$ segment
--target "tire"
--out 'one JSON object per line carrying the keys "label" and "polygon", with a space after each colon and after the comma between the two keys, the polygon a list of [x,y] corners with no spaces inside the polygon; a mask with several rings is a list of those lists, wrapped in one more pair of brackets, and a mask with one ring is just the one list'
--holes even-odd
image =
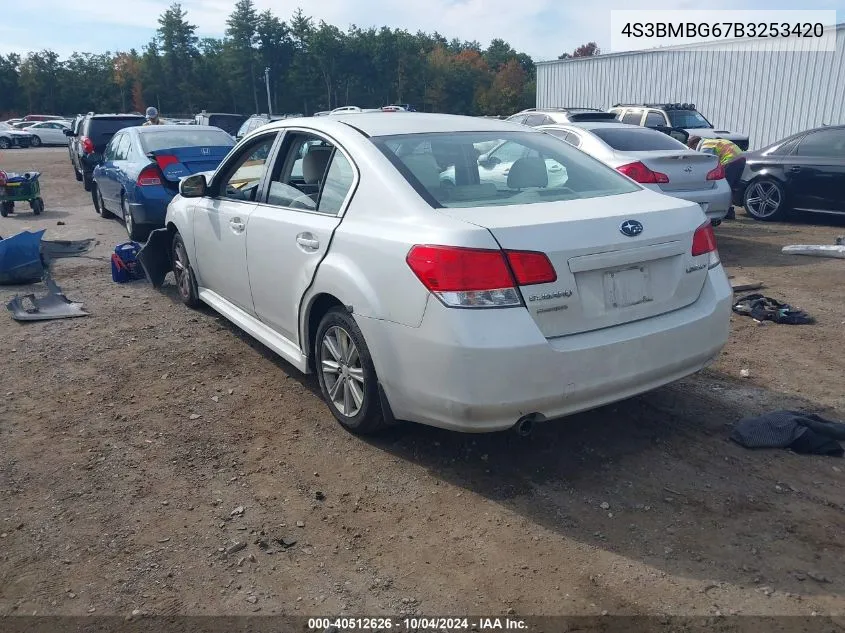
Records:
{"label": "tire", "polygon": [[36,148],[41,146],[42,142],[40,138],[36,134],[31,140],[31,147]]}
{"label": "tire", "polygon": [[0,206],[0,216],[5,217],[14,212],[14,203],[10,201],[4,201]]}
{"label": "tire", "polygon": [[333,415],[344,428],[356,434],[371,434],[383,430],[387,425],[379,396],[378,381],[374,365],[367,345],[362,334],[353,317],[345,309],[337,307],[328,311],[320,322],[314,344],[314,357],[319,384],[324,398]]}
{"label": "tire", "polygon": [[96,182],[92,182],[92,199],[95,211],[97,213],[103,218],[106,219],[113,217],[113,215],[105,206],[100,189]]}
{"label": "tire", "polygon": [[89,191],[90,193],[93,183],[92,175],[83,173],[82,178],[83,186],[85,191]]}
{"label": "tire", "polygon": [[171,260],[173,263],[173,271],[180,297],[185,305],[191,308],[197,308],[200,304],[196,280],[188,257],[186,248],[180,234],[176,232],[173,238],[171,253]]}
{"label": "tire", "polygon": [[4,137],[0,137],[0,149],[5,150],[9,149],[11,147],[11,143],[9,139]]}
{"label": "tire", "polygon": [[778,181],[771,178],[761,178],[753,181],[748,185],[743,193],[743,205],[747,215],[757,220],[766,221],[772,221],[781,219],[785,216],[787,211],[785,191]]}
{"label": "tire", "polygon": [[130,240],[141,242],[145,241],[149,234],[149,229],[142,225],[136,224],[130,208],[128,211],[124,194],[122,195],[120,205],[125,227]]}
{"label": "tire", "polygon": [[75,179],[80,182],[83,180],[83,176],[81,172],[77,169],[75,165],[72,163]]}
{"label": "tire", "polygon": [[42,198],[38,197],[33,200],[30,204],[34,215],[39,215],[43,212],[45,207],[44,202]]}

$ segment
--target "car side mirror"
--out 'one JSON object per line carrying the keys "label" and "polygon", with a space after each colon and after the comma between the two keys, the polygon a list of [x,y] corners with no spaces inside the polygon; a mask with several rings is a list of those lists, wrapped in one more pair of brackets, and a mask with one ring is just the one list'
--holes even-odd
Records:
{"label": "car side mirror", "polygon": [[181,196],[185,198],[197,198],[205,196],[208,190],[208,185],[204,174],[195,174],[182,179],[179,185],[179,191]]}

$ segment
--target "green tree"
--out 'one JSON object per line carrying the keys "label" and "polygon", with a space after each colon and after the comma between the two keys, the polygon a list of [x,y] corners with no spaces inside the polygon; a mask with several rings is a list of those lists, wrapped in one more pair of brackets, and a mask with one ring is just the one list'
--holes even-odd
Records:
{"label": "green tree", "polygon": [[252,0],[238,0],[232,13],[226,21],[227,27],[226,33],[227,57],[229,64],[229,73],[232,89],[235,94],[242,91],[251,96],[251,101],[255,112],[259,112],[257,77],[259,73],[256,67],[257,57],[256,45],[258,24],[259,20],[257,11]]}
{"label": "green tree", "polygon": [[157,37],[162,55],[162,63],[164,74],[161,80],[166,94],[158,96],[170,113],[185,113],[194,111],[192,79],[194,60],[198,52],[196,48],[197,38],[195,34],[196,26],[187,21],[187,14],[179,2],[175,2],[159,17],[158,24]]}

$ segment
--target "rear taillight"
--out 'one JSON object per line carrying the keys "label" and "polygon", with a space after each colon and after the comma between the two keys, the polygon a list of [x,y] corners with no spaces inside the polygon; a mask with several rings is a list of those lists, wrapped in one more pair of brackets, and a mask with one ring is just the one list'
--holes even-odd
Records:
{"label": "rear taillight", "polygon": [[643,184],[649,184],[668,183],[669,179],[666,174],[659,172],[653,171],[647,167],[644,163],[638,161],[636,162],[627,164],[617,167],[617,170],[637,182]]}
{"label": "rear taillight", "polygon": [[542,253],[523,251],[508,251],[429,245],[416,245],[410,251],[406,259],[409,266],[426,288],[434,294],[448,306],[474,308],[519,306],[523,303],[516,286],[551,282],[556,280],[556,274],[547,257]]}
{"label": "rear taillight", "polygon": [[707,173],[706,180],[713,181],[723,179],[726,177],[724,167],[721,163],[717,167]]}
{"label": "rear taillight", "polygon": [[136,181],[137,186],[152,186],[161,185],[161,180],[160,173],[157,167],[151,165],[144,168],[139,175]]}
{"label": "rear taillight", "polygon": [[159,168],[163,171],[166,167],[170,165],[179,163],[179,159],[175,156],[171,155],[156,155],[154,158]]}
{"label": "rear taillight", "polygon": [[82,149],[85,154],[94,154],[94,144],[91,138],[87,137],[82,137],[80,140],[80,144]]}
{"label": "rear taillight", "polygon": [[720,262],[714,230],[709,220],[697,228],[693,236],[691,251],[691,256],[709,255],[708,268],[712,268],[718,265]]}

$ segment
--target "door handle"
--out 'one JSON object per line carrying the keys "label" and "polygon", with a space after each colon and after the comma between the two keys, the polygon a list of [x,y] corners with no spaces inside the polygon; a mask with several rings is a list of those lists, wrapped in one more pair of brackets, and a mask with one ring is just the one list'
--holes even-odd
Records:
{"label": "door handle", "polygon": [[319,247],[319,241],[312,237],[308,237],[308,234],[301,234],[296,237],[297,244],[305,249],[310,250],[317,250]]}
{"label": "door handle", "polygon": [[245,229],[245,223],[238,217],[232,218],[229,222],[230,226],[234,232],[239,233],[243,232]]}
{"label": "door handle", "polygon": [[792,166],[789,171],[793,173],[796,173],[801,171],[801,167],[799,166]]}

